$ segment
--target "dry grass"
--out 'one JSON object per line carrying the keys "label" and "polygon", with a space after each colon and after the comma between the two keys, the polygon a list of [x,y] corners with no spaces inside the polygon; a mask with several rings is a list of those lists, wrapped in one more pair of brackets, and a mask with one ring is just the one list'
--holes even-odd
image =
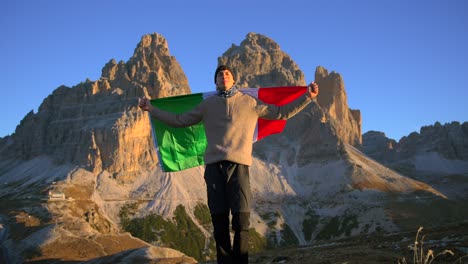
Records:
{"label": "dry grass", "polygon": [[[439,257],[448,255],[453,256],[454,252],[451,250],[446,249],[441,252],[437,253],[430,249],[425,249],[424,244],[425,235],[420,234],[424,227],[419,227],[419,228],[416,234],[415,240],[413,244],[410,248],[413,252],[413,264],[432,264],[435,259]],[[409,264],[404,257],[400,261],[399,259],[398,264]],[[453,263],[462,263],[462,259],[468,255],[459,258]]]}

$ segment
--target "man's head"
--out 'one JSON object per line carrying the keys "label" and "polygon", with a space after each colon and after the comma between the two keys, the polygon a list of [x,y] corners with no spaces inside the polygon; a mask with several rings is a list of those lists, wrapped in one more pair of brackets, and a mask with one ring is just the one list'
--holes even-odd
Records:
{"label": "man's head", "polygon": [[214,79],[217,89],[222,90],[228,90],[232,88],[235,82],[235,76],[233,71],[229,67],[225,65],[221,65],[216,69]]}

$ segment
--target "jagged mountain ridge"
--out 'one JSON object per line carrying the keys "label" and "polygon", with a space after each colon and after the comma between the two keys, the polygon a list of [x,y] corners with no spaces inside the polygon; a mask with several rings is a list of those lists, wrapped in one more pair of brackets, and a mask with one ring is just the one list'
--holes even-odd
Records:
{"label": "jagged mountain ridge", "polygon": [[[439,121],[433,125],[421,127],[420,132],[414,132],[407,136],[402,137],[398,142],[396,140],[387,138],[383,132],[373,131],[366,132],[363,136],[366,140],[363,145],[363,150],[369,155],[376,158],[380,161],[388,163],[394,160],[400,160],[407,159],[420,153],[433,152],[437,152],[447,159],[456,160],[468,160],[468,122],[461,123],[459,122],[453,122],[442,125]],[[382,156],[378,156],[379,153],[383,153]]]}
{"label": "jagged mountain ridge", "polygon": [[387,138],[383,132],[373,131],[369,131],[363,135],[363,140],[362,151],[377,161],[406,175],[415,179],[429,183],[449,197],[466,200],[468,191],[467,183],[468,169],[468,122],[454,122],[443,124],[437,122],[433,125],[421,127],[420,132],[414,132],[407,136],[403,137],[397,142],[396,140]]}
{"label": "jagged mountain ridge", "polygon": [[[0,178],[9,183],[2,187],[2,198],[22,199],[31,194],[37,198],[44,194],[41,189],[48,188],[55,180],[66,194],[81,200],[80,205],[63,210],[49,210],[55,219],[64,219],[63,225],[56,225],[53,231],[75,223],[82,225],[76,231],[89,235],[118,233],[119,209],[129,201],[139,201],[138,218],[153,212],[170,218],[179,204],[185,205],[189,216],[196,220],[193,211],[197,204],[207,202],[201,167],[168,175],[161,172],[152,146],[148,116],[136,107],[136,98],[144,94],[153,98],[190,93],[186,79],[174,58],[169,54],[166,41],[160,34],[144,35],[130,61],[117,63],[113,59],[104,66],[101,80],[87,81],[71,88],[60,87],[44,100],[37,114],[29,113],[11,136],[1,140]],[[363,155],[354,149],[361,141],[359,111],[348,109],[342,77],[319,66],[314,76],[322,89],[317,103],[313,104],[289,122],[283,133],[256,143],[252,182],[256,203],[251,223],[263,235],[274,234],[280,242],[286,224],[301,245],[321,236],[321,231],[335,218],[343,215],[359,222],[358,226],[334,235],[329,238],[374,231],[380,227],[386,230],[398,230],[397,224],[390,221],[384,200],[388,199],[387,191],[411,196],[413,191],[421,191],[432,197],[443,197],[439,192],[424,184],[401,176],[378,165],[366,166]],[[272,39],[250,32],[240,46],[233,45],[218,61],[235,66],[241,87],[293,85],[304,85],[304,77],[296,64]],[[311,234],[304,234],[303,221],[310,212],[322,220]],[[85,179],[88,184],[81,188],[76,188],[76,178]],[[211,232],[195,221],[207,237]],[[278,212],[274,219],[265,219],[265,215]],[[406,183],[404,190],[398,184],[398,180]]]}
{"label": "jagged mountain ridge", "polygon": [[[8,158],[28,160],[40,155],[49,155],[60,164],[69,162],[86,168],[94,172],[105,170],[115,174],[125,174],[139,169],[139,165],[145,167],[152,166],[156,163],[153,149],[147,147],[152,143],[149,136],[149,124],[141,111],[137,111],[136,104],[137,98],[144,95],[155,98],[159,96],[168,96],[191,93],[187,80],[180,66],[169,53],[166,40],[161,36],[156,34],[144,36],[136,48],[134,54],[127,63],[112,60],[104,66],[100,80],[94,81],[88,80],[71,88],[64,86],[58,88],[42,102],[37,113],[30,112],[22,121],[13,135],[3,139],[7,143],[2,146],[2,159]],[[144,149],[148,150],[148,154],[135,156],[131,154]],[[138,167],[128,168],[128,163]],[[125,137],[128,133],[132,137]],[[140,160],[134,160],[136,156]]]}

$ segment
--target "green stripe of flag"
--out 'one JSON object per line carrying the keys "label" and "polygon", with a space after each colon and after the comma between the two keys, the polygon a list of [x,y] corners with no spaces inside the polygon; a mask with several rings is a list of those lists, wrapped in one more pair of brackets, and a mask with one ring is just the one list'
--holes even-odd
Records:
{"label": "green stripe of flag", "polygon": [[[205,151],[207,143],[204,126],[202,122],[192,126],[184,128],[176,128],[169,126],[163,122],[151,117],[151,122],[154,136],[156,141],[155,143],[158,150],[159,159],[163,170],[167,172],[179,171],[204,164],[203,155]],[[192,109],[203,100],[203,93],[192,94],[180,96],[169,97],[151,100],[152,105],[166,111],[177,113],[182,113]]]}

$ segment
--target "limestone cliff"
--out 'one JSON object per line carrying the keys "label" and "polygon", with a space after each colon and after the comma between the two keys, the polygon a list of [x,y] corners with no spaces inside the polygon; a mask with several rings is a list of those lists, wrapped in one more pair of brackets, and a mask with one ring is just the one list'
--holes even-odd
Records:
{"label": "limestone cliff", "polygon": [[318,103],[324,108],[329,119],[334,121],[338,137],[344,142],[354,146],[358,146],[362,143],[361,132],[362,121],[361,118],[360,110],[354,110],[349,108],[343,79],[341,75],[333,71],[330,74],[324,67],[318,67],[315,74],[315,79],[322,89],[318,96]]}
{"label": "limestone cliff", "polygon": [[124,180],[128,180],[131,175],[142,167],[152,169],[157,163],[152,145],[148,116],[136,107],[137,97],[148,96],[153,98],[191,93],[185,75],[175,58],[170,55],[166,40],[160,34],[144,35],[127,63],[111,60],[102,68],[102,77],[96,81],[87,80],[71,88],[64,86],[58,88],[42,102],[37,113],[30,112],[21,122],[15,132],[1,150],[2,158],[19,159],[30,159],[42,155],[52,156],[57,163],[70,163],[82,166],[97,173],[105,170]]}
{"label": "limestone cliff", "polygon": [[[150,134],[150,126],[147,113],[137,109],[137,97],[144,96],[153,98],[190,93],[187,78],[175,58],[170,55],[166,40],[159,34],[144,35],[129,61],[116,63],[112,58],[103,68],[101,78],[95,81],[87,80],[73,87],[60,86],[41,103],[37,113],[31,112],[21,121],[13,135],[2,139],[0,149],[0,174],[2,178],[2,199],[19,199],[35,205],[30,208],[41,208],[39,201],[47,197],[46,190],[59,186],[66,196],[74,199],[57,209],[53,204],[49,204],[47,213],[31,213],[42,219],[37,229],[52,224],[47,232],[55,235],[49,240],[68,241],[71,232],[73,237],[83,236],[77,244],[83,249],[65,248],[63,252],[71,250],[66,257],[73,259],[77,252],[83,259],[111,254],[140,245],[150,246],[137,239],[114,235],[119,230],[118,221],[113,216],[119,213],[107,208],[116,201],[111,208],[119,208],[121,203],[134,196],[144,197],[148,192],[137,190],[142,183],[143,171],[156,170],[158,163]],[[107,239],[123,242],[119,251],[95,251],[96,243],[89,243],[88,237],[96,236],[96,240],[107,240],[100,235],[114,236]],[[28,249],[26,244],[19,241],[8,240],[8,248],[18,248],[11,256],[11,261],[20,260],[18,254]],[[53,252],[54,245],[45,238],[46,243],[34,242],[49,258],[59,257],[61,252]],[[29,214],[30,210],[19,206],[15,210]],[[76,175],[87,175],[87,181],[77,180]],[[161,249],[161,254],[158,258],[163,257],[165,251]],[[155,182],[154,189],[159,186]],[[81,185],[78,189],[75,184]],[[59,224],[56,219],[61,219]]]}

